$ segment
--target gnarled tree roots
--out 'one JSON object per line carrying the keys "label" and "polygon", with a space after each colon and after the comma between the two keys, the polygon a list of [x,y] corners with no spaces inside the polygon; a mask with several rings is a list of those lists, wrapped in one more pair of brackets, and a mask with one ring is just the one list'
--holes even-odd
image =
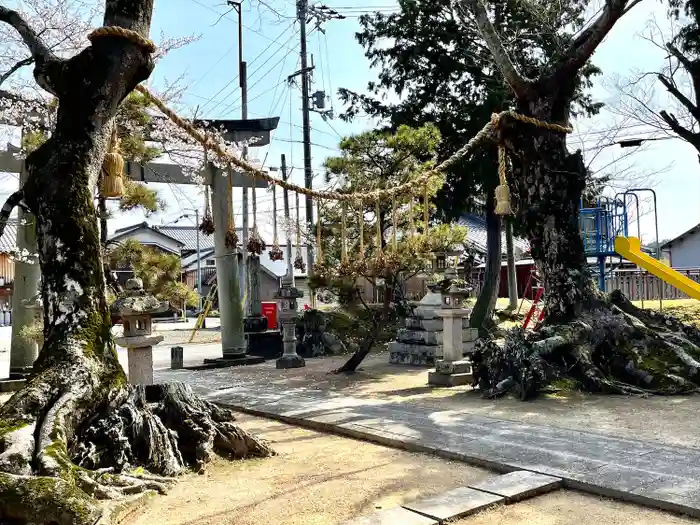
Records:
{"label": "gnarled tree roots", "polygon": [[70,414],[75,412],[73,405],[80,397],[80,389],[65,393],[45,407],[41,416],[35,420],[0,421],[0,523],[48,525],[93,525],[100,520],[104,508],[97,500],[119,499],[148,491],[164,493],[180,473],[188,469],[199,471],[217,454],[230,458],[263,457],[275,455],[269,445],[237,427],[231,412],[196,396],[188,386],[180,384],[121,387],[105,406],[96,407],[92,417],[74,426],[77,430],[70,437]]}
{"label": "gnarled tree roots", "polygon": [[573,389],[591,393],[650,395],[690,394],[700,391],[700,330],[661,313],[637,308],[619,292],[613,292],[594,307],[589,308],[575,320],[567,324],[545,325],[536,332],[527,333],[520,329],[509,330],[503,345],[487,338],[478,342],[474,358],[474,381],[484,397],[497,397],[511,392],[525,401],[548,389]]}

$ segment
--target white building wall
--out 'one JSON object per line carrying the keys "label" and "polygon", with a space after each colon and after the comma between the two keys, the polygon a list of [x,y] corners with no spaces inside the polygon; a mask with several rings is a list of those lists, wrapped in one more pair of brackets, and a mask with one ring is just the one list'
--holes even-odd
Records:
{"label": "white building wall", "polygon": [[673,243],[670,248],[670,262],[672,267],[677,269],[682,268],[700,267],[700,232],[694,233],[683,239]]}

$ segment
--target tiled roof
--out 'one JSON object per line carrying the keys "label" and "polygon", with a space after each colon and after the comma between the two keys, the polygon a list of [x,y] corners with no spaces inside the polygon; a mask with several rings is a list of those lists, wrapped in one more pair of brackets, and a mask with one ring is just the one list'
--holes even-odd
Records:
{"label": "tiled roof", "polygon": [[[465,214],[456,222],[460,225],[467,227],[467,242],[480,254],[486,254],[487,248],[487,240],[486,223],[485,218],[474,214]],[[529,250],[529,243],[524,239],[518,237],[514,237],[514,247],[517,259],[517,252],[523,253]],[[502,240],[501,245],[502,249],[502,253],[505,257],[506,250],[505,233],[502,231]]]}
{"label": "tiled roof", "polygon": [[[261,265],[272,274],[278,277],[285,275],[287,270],[286,251],[286,244],[279,246],[285,254],[285,260],[281,261],[271,261],[269,254],[269,246],[263,253],[261,260]],[[196,252],[182,259],[182,267],[183,271],[192,271],[196,270],[196,260],[197,262]],[[213,257],[214,249],[201,251],[201,259],[204,260]],[[307,255],[306,246],[301,246],[302,259],[307,262]],[[306,276],[306,272],[302,272],[294,268],[294,275],[298,277]],[[296,257],[296,244],[292,248],[292,258]]]}
{"label": "tiled roof", "polygon": [[[193,226],[153,226],[152,228],[184,244],[182,251],[194,251],[197,247],[197,227]],[[200,233],[199,237],[200,243],[200,251],[214,249],[214,235],[208,236]],[[243,228],[235,228],[239,239],[242,239]],[[269,240],[264,239],[267,243]]]}
{"label": "tiled roof", "polygon": [[[152,228],[184,244],[183,251],[187,251],[196,250],[197,244],[197,227],[193,226],[153,226]],[[200,250],[202,251],[214,248],[214,235],[208,236],[200,233],[199,237],[200,243]],[[242,233],[242,229],[237,229],[237,233],[240,239]]]}
{"label": "tiled roof", "polygon": [[6,225],[3,233],[0,239],[0,253],[8,253],[16,249],[17,227],[17,219],[10,219]]}

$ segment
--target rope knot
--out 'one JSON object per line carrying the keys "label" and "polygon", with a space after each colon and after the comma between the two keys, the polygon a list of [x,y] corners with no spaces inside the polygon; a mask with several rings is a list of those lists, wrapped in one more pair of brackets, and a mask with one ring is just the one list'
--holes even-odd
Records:
{"label": "rope knot", "polygon": [[92,43],[96,39],[108,36],[124,38],[134,44],[141,47],[148,53],[154,53],[157,49],[157,48],[154,42],[135,31],[117,26],[105,26],[93,30],[88,36],[89,41]]}

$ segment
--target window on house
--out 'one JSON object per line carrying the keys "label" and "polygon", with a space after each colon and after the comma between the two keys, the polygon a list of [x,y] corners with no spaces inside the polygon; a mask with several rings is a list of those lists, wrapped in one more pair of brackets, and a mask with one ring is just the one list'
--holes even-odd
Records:
{"label": "window on house", "polygon": [[213,259],[207,259],[205,263],[206,266],[215,266],[215,260]]}
{"label": "window on house", "polygon": [[446,267],[446,262],[445,258],[441,257],[438,257],[436,263],[437,261],[437,268],[440,269],[445,269]]}

